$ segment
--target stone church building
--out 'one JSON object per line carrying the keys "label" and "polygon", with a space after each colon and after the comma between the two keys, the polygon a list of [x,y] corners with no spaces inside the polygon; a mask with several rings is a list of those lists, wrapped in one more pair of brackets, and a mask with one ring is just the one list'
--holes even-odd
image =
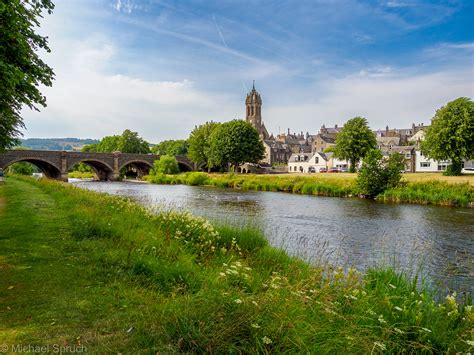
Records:
{"label": "stone church building", "polygon": [[288,135],[283,134],[278,136],[276,140],[272,133],[270,136],[263,122],[261,113],[262,101],[260,94],[256,90],[254,84],[252,90],[248,93],[245,101],[246,109],[246,121],[250,123],[257,131],[263,143],[265,150],[265,156],[260,165],[266,165],[270,166],[276,164],[286,164],[293,153],[299,153],[307,150],[311,150],[311,145],[308,141],[308,133],[305,138],[301,132],[301,135],[290,134],[288,129]]}

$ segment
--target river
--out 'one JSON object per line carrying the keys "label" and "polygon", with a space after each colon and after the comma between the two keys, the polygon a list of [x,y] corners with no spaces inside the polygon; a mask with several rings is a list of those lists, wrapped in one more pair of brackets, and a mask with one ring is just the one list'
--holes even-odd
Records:
{"label": "river", "polygon": [[455,290],[474,293],[474,209],[454,208],[400,204],[385,204],[353,198],[318,197],[274,192],[249,192],[237,190],[179,185],[159,185],[130,182],[99,182],[75,180],[71,179],[72,184],[88,189],[129,197],[147,206],[158,204],[170,208],[189,211],[215,221],[238,225],[251,225],[262,230],[268,240],[273,246],[283,248],[289,253],[314,264],[326,262],[345,267],[353,266],[359,270],[378,265],[389,265],[413,275],[417,270],[441,291]]}

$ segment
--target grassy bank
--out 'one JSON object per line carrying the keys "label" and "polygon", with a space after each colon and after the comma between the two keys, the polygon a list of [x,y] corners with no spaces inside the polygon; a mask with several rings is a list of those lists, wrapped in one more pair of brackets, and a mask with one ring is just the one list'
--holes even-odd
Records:
{"label": "grassy bank", "polygon": [[371,270],[364,274],[354,271],[310,266],[268,246],[259,232],[249,229],[241,230],[230,227],[215,228],[203,219],[171,211],[155,214],[125,199],[86,191],[59,182],[9,178],[0,189],[0,344],[80,345],[93,352],[235,352],[263,353],[298,352],[435,352],[465,352],[474,350],[474,313],[472,307],[460,304],[450,295],[440,304],[434,302],[429,290],[418,291],[415,283],[389,269]]}
{"label": "grassy bank", "polygon": [[[210,174],[194,172],[174,175],[161,175],[147,176],[146,180],[153,183],[166,184],[205,185],[228,188],[236,188],[247,190],[285,192],[323,196],[348,197],[357,196],[359,193],[355,183],[356,174],[318,174],[310,176],[296,175],[256,175],[234,174]],[[469,179],[474,182],[474,177],[464,177],[450,182],[441,179],[431,180],[420,180],[413,174],[404,175],[401,187],[387,190],[376,198],[381,201],[399,203],[409,203],[430,204],[448,206],[468,206],[470,202],[474,201],[474,187]],[[433,179],[436,177],[431,174]]]}

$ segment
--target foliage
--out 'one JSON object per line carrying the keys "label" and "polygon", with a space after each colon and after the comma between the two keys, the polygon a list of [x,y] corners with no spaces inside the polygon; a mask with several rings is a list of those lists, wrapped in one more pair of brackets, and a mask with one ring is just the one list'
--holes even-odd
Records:
{"label": "foliage", "polygon": [[[472,333],[474,314],[470,301],[451,293],[435,298],[433,292],[405,275],[388,268],[378,268],[362,273],[352,268],[346,270],[329,265],[311,266],[270,246],[262,234],[256,229],[214,226],[201,218],[171,211],[149,211],[127,199],[86,191],[58,182],[14,178],[0,189],[0,196],[6,203],[0,215],[1,259],[5,266],[0,281],[5,311],[0,313],[0,322],[5,330],[2,341],[8,344],[16,344],[19,328],[24,343],[58,344],[63,339],[71,339],[71,344],[82,344],[90,352],[121,352],[125,349],[134,353],[161,352],[192,353],[467,353],[473,350]],[[33,292],[23,285],[36,285]]]}
{"label": "foliage", "polygon": [[179,172],[179,168],[178,163],[175,157],[167,155],[162,155],[164,156],[160,156],[160,159],[154,162],[154,166],[151,172],[150,171],[151,175],[162,174],[176,174]]}
{"label": "foliage", "polygon": [[83,162],[81,162],[73,166],[73,171],[75,171],[83,173],[93,173],[93,171],[92,167]]}
{"label": "foliage", "polygon": [[393,188],[387,190],[378,196],[377,198],[386,202],[424,204],[430,204],[444,206],[467,206],[474,201],[474,189],[467,183],[460,183],[452,184],[442,181],[433,181],[417,182],[408,183],[404,186],[400,186]]}
{"label": "foliage", "polygon": [[191,160],[199,165],[205,164],[209,166],[210,136],[215,129],[221,124],[211,121],[201,125],[197,127],[192,131],[188,140],[189,147],[188,150],[188,156]]}
{"label": "foliage", "polygon": [[209,164],[212,167],[225,167],[228,165],[235,167],[244,163],[258,163],[264,156],[264,147],[262,142],[256,129],[247,122],[242,120],[234,120],[221,124],[218,128],[213,131],[210,137]]}
{"label": "foliage", "polygon": [[399,184],[404,166],[404,159],[403,155],[399,153],[395,153],[389,156],[388,160],[384,160],[382,154],[379,150],[375,149],[367,154],[363,161],[362,166],[358,173],[356,183],[362,194],[367,196],[373,198],[388,189],[396,187]]}
{"label": "foliage", "polygon": [[462,160],[468,160],[474,158],[474,102],[468,98],[462,97],[450,102],[437,110],[430,127],[427,128],[425,139],[422,143],[422,151],[429,157],[436,160],[451,160],[452,166],[446,170],[446,174],[451,175],[461,175],[461,164]]}
{"label": "foliage", "polygon": [[133,132],[127,129],[120,135],[106,136],[97,144],[92,144],[84,146],[82,150],[84,152],[114,152],[118,151],[124,153],[146,154],[150,153],[149,143],[139,136],[137,132]]}
{"label": "foliage", "polygon": [[0,151],[13,146],[19,143],[18,138],[21,134],[19,130],[24,126],[21,114],[21,109],[25,105],[31,109],[38,110],[38,105],[46,106],[46,98],[39,92],[38,85],[51,86],[54,75],[53,71],[47,64],[42,61],[36,52],[40,50],[50,51],[46,37],[38,35],[35,31],[40,25],[39,19],[44,11],[50,14],[55,6],[50,0],[34,0],[28,1],[10,0],[0,2],[0,118]]}
{"label": "foliage", "polygon": [[367,120],[362,117],[356,117],[347,121],[340,132],[336,135],[336,145],[334,148],[334,155],[338,158],[348,160],[350,163],[350,172],[354,172],[357,165],[360,160],[365,157],[368,152],[376,147],[376,140],[375,136],[368,126]]}
{"label": "foliage", "polygon": [[38,171],[38,170],[33,164],[26,162],[18,162],[9,166],[6,170],[7,173],[12,174],[16,174],[30,176],[34,173]]}
{"label": "foliage", "polygon": [[188,149],[188,140],[166,140],[161,142],[152,148],[152,153],[160,155],[170,155],[174,156],[179,155],[187,155]]}

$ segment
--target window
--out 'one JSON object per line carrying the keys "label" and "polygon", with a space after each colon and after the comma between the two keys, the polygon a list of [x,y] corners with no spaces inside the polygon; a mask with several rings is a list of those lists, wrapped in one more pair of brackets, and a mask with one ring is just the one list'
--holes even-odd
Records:
{"label": "window", "polygon": [[315,164],[318,164],[319,163],[319,159],[317,156],[315,159]]}
{"label": "window", "polygon": [[445,171],[447,168],[447,164],[438,164],[438,166],[437,170],[440,171]]}
{"label": "window", "polygon": [[406,153],[405,156],[406,158],[410,158],[411,156],[411,154],[410,153]]}
{"label": "window", "polygon": [[430,162],[421,162],[420,165],[420,167],[430,167]]}

